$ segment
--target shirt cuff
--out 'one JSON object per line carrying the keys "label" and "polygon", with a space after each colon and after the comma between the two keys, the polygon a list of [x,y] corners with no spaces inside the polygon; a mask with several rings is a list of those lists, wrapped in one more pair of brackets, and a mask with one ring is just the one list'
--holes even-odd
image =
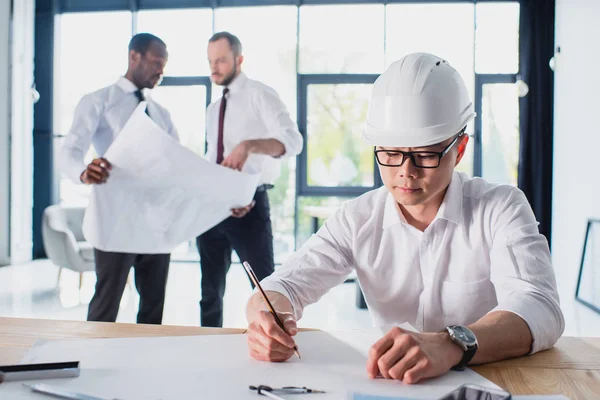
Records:
{"label": "shirt cuff", "polygon": [[87,165],[86,164],[77,162],[78,163],[73,163],[73,164],[68,170],[67,176],[75,183],[80,184],[84,184],[81,180],[81,176],[83,172],[87,169]]}
{"label": "shirt cuff", "polygon": [[530,330],[533,339],[530,354],[536,353],[540,351],[552,348],[561,335],[564,324],[561,320],[556,320],[557,316],[547,310],[542,309],[536,300],[529,297],[517,296],[513,296],[504,300],[489,312],[500,311],[506,311],[511,312],[524,320],[527,324]]}
{"label": "shirt cuff", "polygon": [[284,152],[279,156],[273,158],[279,159],[287,157],[291,157],[297,155],[298,153],[294,147],[294,145],[293,138],[290,138],[285,135],[281,135],[281,136],[272,137],[272,139],[274,139],[278,141],[282,144],[284,148]]}
{"label": "shirt cuff", "polygon": [[[261,282],[261,286],[264,291],[273,291],[278,293],[286,297],[290,303],[292,307],[292,312],[297,321],[302,317],[302,311],[294,302],[291,295],[283,284],[274,280],[266,279]],[[255,288],[254,292],[258,292],[258,289]]]}

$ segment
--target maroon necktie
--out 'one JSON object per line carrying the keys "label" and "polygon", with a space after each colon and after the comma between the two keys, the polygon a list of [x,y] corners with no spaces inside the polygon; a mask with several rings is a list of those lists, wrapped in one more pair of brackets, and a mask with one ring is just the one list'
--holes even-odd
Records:
{"label": "maroon necktie", "polygon": [[216,159],[217,164],[221,164],[224,158],[223,154],[224,152],[223,135],[224,121],[225,113],[227,102],[226,96],[230,89],[224,88],[220,106],[219,114],[218,129],[217,154],[217,161]]}

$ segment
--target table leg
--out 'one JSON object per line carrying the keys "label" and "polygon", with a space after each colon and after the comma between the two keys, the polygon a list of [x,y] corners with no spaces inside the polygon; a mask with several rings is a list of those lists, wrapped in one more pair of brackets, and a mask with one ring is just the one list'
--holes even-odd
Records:
{"label": "table leg", "polygon": [[364,296],[361,289],[359,283],[358,285],[358,281],[356,281],[356,307],[360,309],[367,309],[367,305],[365,301]]}
{"label": "table leg", "polygon": [[311,219],[311,225],[312,233],[315,234],[318,232],[319,228],[319,221],[318,217],[314,216],[312,216]]}

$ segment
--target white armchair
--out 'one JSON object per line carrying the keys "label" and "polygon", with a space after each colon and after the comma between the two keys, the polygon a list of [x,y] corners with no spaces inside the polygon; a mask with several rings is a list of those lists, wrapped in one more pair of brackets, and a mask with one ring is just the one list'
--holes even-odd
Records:
{"label": "white armchair", "polygon": [[92,245],[85,241],[82,231],[83,218],[85,211],[85,207],[66,207],[58,205],[53,205],[46,208],[43,215],[42,226],[43,245],[47,256],[54,264],[60,268],[58,278],[59,281],[63,267],[80,273],[79,286],[81,290],[83,272],[95,270],[94,254],[94,250]]}

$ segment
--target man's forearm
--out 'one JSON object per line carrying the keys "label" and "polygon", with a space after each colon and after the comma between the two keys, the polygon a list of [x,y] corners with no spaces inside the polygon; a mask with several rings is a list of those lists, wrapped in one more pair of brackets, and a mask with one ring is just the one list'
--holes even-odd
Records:
{"label": "man's forearm", "polygon": [[[283,295],[277,292],[267,290],[265,292],[274,308],[278,312],[286,312],[293,313],[293,309],[292,305],[288,299]],[[255,293],[248,302],[246,313],[247,319],[249,322],[254,320],[256,312],[263,310],[269,310],[268,306],[260,293]]]}
{"label": "man's forearm", "polygon": [[268,155],[274,157],[278,157],[282,156],[285,152],[285,147],[279,140],[275,139],[257,139],[253,140],[247,140],[246,142],[248,146],[249,153],[262,154]]}
{"label": "man's forearm", "polygon": [[531,332],[526,322],[520,316],[508,311],[495,311],[485,316],[472,325],[468,326],[474,333],[478,339],[479,348],[475,356],[471,362],[473,364],[482,364],[525,355],[530,352],[533,340]]}

